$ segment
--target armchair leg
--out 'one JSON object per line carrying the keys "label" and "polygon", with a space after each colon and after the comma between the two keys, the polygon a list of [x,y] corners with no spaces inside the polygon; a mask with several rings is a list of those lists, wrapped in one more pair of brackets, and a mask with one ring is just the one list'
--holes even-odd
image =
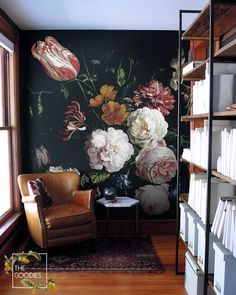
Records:
{"label": "armchair leg", "polygon": [[97,241],[94,237],[94,239],[91,239],[91,252],[94,253],[96,252],[97,248]]}

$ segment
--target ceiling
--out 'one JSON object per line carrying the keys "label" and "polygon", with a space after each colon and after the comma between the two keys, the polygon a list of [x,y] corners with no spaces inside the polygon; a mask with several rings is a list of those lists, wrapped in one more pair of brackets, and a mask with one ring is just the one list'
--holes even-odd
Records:
{"label": "ceiling", "polygon": [[[208,0],[115,0],[0,0],[0,6],[17,25],[20,29],[25,30],[67,29],[88,29],[127,30],[178,30],[178,13],[180,9],[202,9]],[[196,15],[191,15],[184,14],[183,25],[183,29],[189,25]]]}

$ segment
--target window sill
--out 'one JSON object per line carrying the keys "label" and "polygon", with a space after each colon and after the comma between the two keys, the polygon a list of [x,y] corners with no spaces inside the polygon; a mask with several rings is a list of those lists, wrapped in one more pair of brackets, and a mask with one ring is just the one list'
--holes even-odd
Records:
{"label": "window sill", "polygon": [[19,223],[22,215],[23,213],[21,212],[19,213],[15,213],[8,218],[0,227],[0,245],[6,240],[11,233],[12,233]]}

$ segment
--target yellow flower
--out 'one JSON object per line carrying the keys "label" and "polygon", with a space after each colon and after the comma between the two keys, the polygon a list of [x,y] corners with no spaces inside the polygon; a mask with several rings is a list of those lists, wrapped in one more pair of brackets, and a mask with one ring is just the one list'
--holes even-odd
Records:
{"label": "yellow flower", "polygon": [[103,113],[104,113],[101,117],[104,122],[108,125],[120,125],[126,120],[129,115],[129,112],[126,112],[126,107],[124,104],[120,104],[116,102],[112,101],[107,102],[109,103],[103,105],[102,108]]}
{"label": "yellow flower", "polygon": [[4,269],[6,273],[10,273],[9,272],[11,269],[11,264],[7,262],[5,262],[4,265]]}
{"label": "yellow flower", "polygon": [[28,258],[26,257],[22,257],[21,262],[24,264],[28,264],[30,262]]}
{"label": "yellow flower", "polygon": [[114,86],[104,84],[100,89],[100,94],[95,97],[96,98],[91,98],[89,102],[90,104],[90,106],[95,107],[101,106],[104,102],[104,100],[108,100],[111,101],[115,100],[116,94],[117,94],[117,90],[114,90]]}
{"label": "yellow flower", "polygon": [[51,291],[55,291],[53,292],[57,291],[56,283],[52,280],[49,280],[48,285],[48,289]]}

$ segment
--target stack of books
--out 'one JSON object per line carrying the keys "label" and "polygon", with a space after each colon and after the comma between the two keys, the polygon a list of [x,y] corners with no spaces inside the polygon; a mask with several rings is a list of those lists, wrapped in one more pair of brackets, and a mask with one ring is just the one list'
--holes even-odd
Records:
{"label": "stack of books", "polygon": [[[236,102],[236,64],[232,63],[214,63],[213,92],[214,97],[213,106],[213,111],[216,112],[222,111],[226,111],[228,106]],[[192,109],[193,115],[203,114],[209,112],[209,83],[210,79],[209,72],[209,64],[207,61],[205,72],[205,79],[198,81],[196,81],[192,89]]]}
{"label": "stack of books", "polygon": [[[189,206],[196,212],[201,219],[204,224],[206,224],[206,216],[207,194],[207,173],[192,173],[190,177],[190,184],[188,202]],[[210,220],[211,224],[214,218],[219,200],[222,195],[233,196],[235,195],[235,187],[231,184],[223,181],[215,177],[211,177],[211,197]]]}
{"label": "stack of books", "polygon": [[220,132],[221,138],[221,147],[219,157],[217,163],[217,171],[233,179],[234,180],[236,180],[236,152],[235,154],[236,148],[236,129],[230,129],[226,128]]}
{"label": "stack of books", "polygon": [[[191,162],[192,162],[202,167],[207,169],[208,163],[208,123],[205,119],[204,123],[204,127],[202,128],[196,128],[191,130],[190,135],[190,142],[191,158]],[[229,121],[223,121],[215,123],[214,123],[213,127],[212,138],[212,146],[214,147],[212,150],[212,169],[216,169],[217,165],[218,158],[220,154],[221,146],[221,130],[222,130],[227,126],[229,126]]]}
{"label": "stack of books", "polygon": [[235,196],[233,197],[221,197],[218,204],[214,220],[211,229],[212,233],[216,235],[227,249],[229,249],[233,254],[236,258],[236,198]]}

